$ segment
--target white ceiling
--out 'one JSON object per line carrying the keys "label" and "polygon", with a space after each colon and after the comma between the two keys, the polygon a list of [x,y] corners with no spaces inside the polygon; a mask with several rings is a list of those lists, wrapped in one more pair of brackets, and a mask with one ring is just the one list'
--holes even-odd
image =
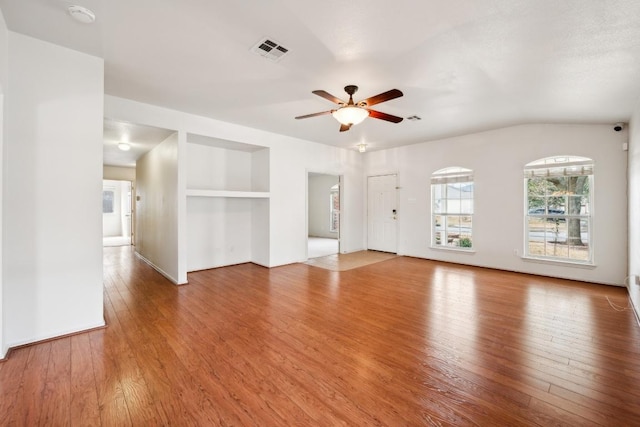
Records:
{"label": "white ceiling", "polygon": [[[91,25],[76,23],[65,12],[70,2],[58,0],[0,0],[8,29],[105,58],[105,93],[317,142],[353,149],[363,141],[374,150],[522,123],[612,123],[627,120],[640,96],[640,0],[393,0],[327,0],[323,1],[275,0],[216,1],[212,0],[79,0],[75,3],[93,9],[98,19]],[[343,87],[349,83],[360,86],[355,101],[395,88],[404,92],[404,97],[377,105],[374,109],[403,117],[418,115],[423,119],[395,124],[369,118],[345,133],[338,133],[339,124],[329,115],[300,120],[293,117],[334,108],[334,104],[310,92],[320,88],[344,100]],[[276,64],[251,52],[251,48],[266,35],[289,49],[289,54]]]}

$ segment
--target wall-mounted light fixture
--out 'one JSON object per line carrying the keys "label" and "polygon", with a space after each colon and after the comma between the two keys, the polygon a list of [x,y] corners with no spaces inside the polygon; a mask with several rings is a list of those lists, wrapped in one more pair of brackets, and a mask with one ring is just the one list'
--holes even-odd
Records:
{"label": "wall-mounted light fixture", "polygon": [[366,152],[366,148],[367,144],[363,143],[359,143],[357,147],[359,152],[362,153]]}
{"label": "wall-mounted light fixture", "polygon": [[122,142],[118,144],[118,148],[123,151],[128,151],[132,148],[131,147],[128,143],[124,142]]}

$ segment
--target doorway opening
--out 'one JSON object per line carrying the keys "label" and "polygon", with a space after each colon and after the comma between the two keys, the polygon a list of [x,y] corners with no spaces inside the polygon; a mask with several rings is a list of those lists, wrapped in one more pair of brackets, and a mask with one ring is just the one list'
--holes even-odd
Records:
{"label": "doorway opening", "polygon": [[103,180],[103,246],[127,246],[133,244],[132,234],[132,181]]}
{"label": "doorway opening", "polygon": [[338,254],[340,251],[340,244],[341,222],[340,217],[341,195],[340,176],[309,172],[307,183],[307,259]]}

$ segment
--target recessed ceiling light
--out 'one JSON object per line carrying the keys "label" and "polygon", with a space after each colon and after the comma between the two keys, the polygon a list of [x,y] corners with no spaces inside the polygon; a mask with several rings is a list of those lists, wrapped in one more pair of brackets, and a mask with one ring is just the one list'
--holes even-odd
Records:
{"label": "recessed ceiling light", "polygon": [[128,143],[122,142],[118,144],[118,148],[123,151],[128,151],[132,148],[131,147]]}
{"label": "recessed ceiling light", "polygon": [[94,22],[96,18],[94,13],[90,10],[81,6],[76,5],[72,5],[68,7],[68,13],[77,21],[81,23],[88,24]]}

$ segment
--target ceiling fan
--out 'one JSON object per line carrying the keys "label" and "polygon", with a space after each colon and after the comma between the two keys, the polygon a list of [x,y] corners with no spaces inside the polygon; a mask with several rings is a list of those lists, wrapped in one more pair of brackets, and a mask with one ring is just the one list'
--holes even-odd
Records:
{"label": "ceiling fan", "polygon": [[330,114],[341,124],[340,129],[340,133],[349,130],[351,126],[359,123],[369,116],[374,118],[396,123],[401,122],[404,118],[373,110],[368,107],[403,96],[403,93],[397,89],[393,89],[377,95],[355,103],[352,96],[357,92],[358,87],[354,85],[347,85],[344,89],[349,96],[349,101],[345,102],[323,90],[314,90],[312,93],[340,105],[338,109],[321,112],[295,117],[295,119],[302,119]]}

